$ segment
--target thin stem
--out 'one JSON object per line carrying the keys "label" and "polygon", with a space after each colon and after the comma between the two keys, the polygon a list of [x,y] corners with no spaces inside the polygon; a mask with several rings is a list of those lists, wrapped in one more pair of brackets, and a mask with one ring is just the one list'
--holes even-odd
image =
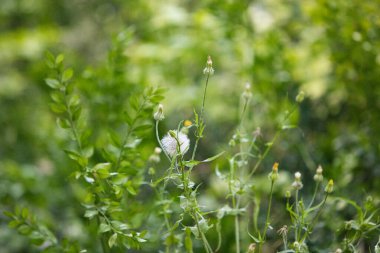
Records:
{"label": "thin stem", "polygon": [[[237,214],[236,212],[234,221],[235,223],[235,239],[236,249],[236,253],[240,253],[240,227],[238,213]],[[233,209],[237,210],[239,207],[239,205],[240,199],[237,198],[235,194],[232,199],[232,203]]]}
{"label": "thin stem", "polygon": [[171,160],[168,154],[165,149],[164,149],[161,141],[159,136],[158,129],[159,122],[160,121],[156,120],[155,127],[156,138],[158,143],[159,143],[159,145],[167,158],[171,164]]}
{"label": "thin stem", "polygon": [[313,204],[317,194],[319,187],[320,183],[321,182],[317,181],[314,193],[312,199],[307,208],[307,209],[311,208],[312,204]]}
{"label": "thin stem", "polygon": [[202,104],[201,111],[197,128],[196,133],[196,139],[193,151],[191,160],[194,160],[196,151],[198,146],[199,141],[201,137],[199,132],[199,128],[200,126],[203,127],[203,117],[205,105],[206,95],[206,93],[208,85],[209,78],[210,76],[210,72],[208,72],[205,85],[205,89],[204,90]]}
{"label": "thin stem", "polygon": [[295,236],[295,240],[298,241],[298,237],[299,221],[299,216],[298,201],[298,195],[299,191],[300,190],[296,189],[295,197],[296,207],[296,215],[297,219],[296,221]]}
{"label": "thin stem", "polygon": [[265,227],[263,233],[263,241],[265,241],[267,229],[268,229],[269,225],[270,214],[272,201],[273,192],[274,180],[271,180],[271,186],[269,200],[267,214],[266,218]]}
{"label": "thin stem", "polygon": [[[249,172],[248,178],[250,178],[258,168],[267,155],[271,149],[273,145],[279,136],[282,130],[283,129],[279,129],[269,144],[264,152],[264,153],[259,159],[250,173]],[[281,123],[281,125],[285,123],[289,117],[290,117],[297,107],[295,104],[287,114],[286,114]]]}
{"label": "thin stem", "polygon": [[274,137],[270,143],[267,147],[263,154],[263,155],[260,156],[259,159],[250,173],[249,172],[248,178],[250,178],[258,168],[262,162],[268,154],[272,147],[275,142],[279,136],[280,135],[280,131],[281,130],[277,131]]}
{"label": "thin stem", "polygon": [[327,198],[329,194],[327,193],[326,192],[324,199],[323,199],[321,207],[319,208],[317,213],[314,217],[312,221],[310,226],[304,234],[301,241],[304,241],[306,238],[310,230],[311,231],[312,231],[321,213],[322,209],[323,209],[326,202]]}
{"label": "thin stem", "polygon": [[[123,140],[122,145],[119,152],[116,164],[114,170],[116,171],[119,169],[124,151],[125,151],[125,146],[127,143],[129,137],[134,129],[134,126],[137,120],[137,116],[132,120],[132,121],[126,134]],[[143,109],[147,100],[147,99],[144,95],[142,103],[140,104],[138,109],[136,113],[136,115],[139,115]]]}

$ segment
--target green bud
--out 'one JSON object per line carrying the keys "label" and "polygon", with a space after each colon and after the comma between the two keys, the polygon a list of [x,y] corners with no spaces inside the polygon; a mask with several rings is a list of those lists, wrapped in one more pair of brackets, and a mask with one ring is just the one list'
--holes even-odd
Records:
{"label": "green bud", "polygon": [[334,183],[332,179],[330,179],[326,187],[325,188],[325,192],[328,193],[332,193],[334,188]]}
{"label": "green bud", "polygon": [[299,103],[303,102],[303,101],[305,97],[305,95],[303,91],[300,91],[296,97],[296,102]]}

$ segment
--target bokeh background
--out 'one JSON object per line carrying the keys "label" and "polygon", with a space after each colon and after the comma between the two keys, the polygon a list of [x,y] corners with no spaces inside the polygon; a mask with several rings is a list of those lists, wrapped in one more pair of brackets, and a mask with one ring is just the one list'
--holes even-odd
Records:
{"label": "bokeh background", "polygon": [[[210,80],[206,104],[206,138],[201,142],[199,159],[211,156],[225,148],[235,129],[239,115],[239,98],[247,82],[251,83],[253,95],[246,124],[249,131],[261,128],[264,140],[270,141],[283,114],[301,89],[307,96],[291,121],[300,128],[284,132],[258,173],[265,178],[274,161],[280,161],[280,168],[290,177],[296,171],[301,171],[310,181],[318,164],[323,165],[325,177],[335,179],[336,195],[350,197],[361,204],[369,195],[376,200],[380,197],[380,2],[367,0],[265,1],[215,1],[143,0],[137,1],[65,0],[2,0],[0,6],[0,210],[12,209],[15,205],[28,206],[49,225],[59,228],[58,234],[70,234],[89,245],[92,241],[80,232],[82,209],[76,198],[81,189],[74,185],[68,188],[72,164],[61,150],[67,139],[65,133],[57,128],[54,117],[49,108],[49,89],[44,82],[49,72],[44,60],[46,51],[65,54],[65,63],[74,68],[77,87],[88,109],[89,126],[94,128],[96,144],[101,147],[105,129],[97,128],[99,122],[107,122],[108,129],[119,123],[127,95],[148,85],[156,85],[168,88],[164,102],[166,119],[162,126],[162,131],[175,128],[179,121],[192,118],[193,107],[199,109],[203,93],[204,77],[202,72],[208,55],[212,56],[215,74]],[[37,248],[29,247],[28,241],[7,227],[6,218],[0,217],[0,252],[38,252]],[[206,201],[216,200],[219,193],[213,165],[200,167],[195,176],[198,182],[203,182]],[[155,145],[153,132],[146,146],[146,153],[150,153]],[[312,194],[312,183],[305,181],[305,194]],[[347,208],[341,218],[354,216],[354,211]],[[281,203],[283,192],[278,192],[276,196]]]}

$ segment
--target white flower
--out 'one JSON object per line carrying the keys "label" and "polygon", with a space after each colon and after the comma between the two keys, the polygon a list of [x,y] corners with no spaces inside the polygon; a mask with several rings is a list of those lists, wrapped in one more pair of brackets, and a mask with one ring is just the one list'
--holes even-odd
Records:
{"label": "white flower", "polygon": [[[190,143],[190,141],[186,134],[179,132],[176,130],[172,130],[161,140],[163,148],[170,157],[176,156],[177,152],[177,145],[179,142],[179,146],[180,145],[179,149],[182,155],[183,155],[188,151]],[[178,139],[178,143],[177,143],[176,139]],[[172,134],[169,133],[171,132]]]}

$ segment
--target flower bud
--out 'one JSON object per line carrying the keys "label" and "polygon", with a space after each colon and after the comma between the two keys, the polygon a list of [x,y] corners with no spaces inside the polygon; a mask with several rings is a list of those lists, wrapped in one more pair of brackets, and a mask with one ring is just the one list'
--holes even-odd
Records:
{"label": "flower bud", "polygon": [[245,88],[245,89],[242,95],[245,100],[249,100],[252,96],[251,90],[251,86],[250,83],[246,83]]}
{"label": "flower bud", "polygon": [[291,193],[288,189],[288,191],[286,191],[285,196],[286,198],[290,198],[291,197]]}
{"label": "flower bud", "polygon": [[154,118],[156,121],[160,121],[164,119],[163,109],[163,105],[161,104],[159,104],[158,107],[157,111],[154,114]]}
{"label": "flower bud", "polygon": [[332,179],[330,179],[326,187],[325,188],[325,192],[328,193],[332,193],[334,188],[334,183]]}
{"label": "flower bud", "polygon": [[203,71],[204,74],[207,74],[212,75],[214,72],[214,70],[212,66],[212,61],[211,56],[208,56],[207,63],[206,61],[206,66]]}
{"label": "flower bud", "polygon": [[296,97],[296,102],[299,103],[303,102],[303,101],[305,97],[305,95],[303,91],[300,91]]}
{"label": "flower bud", "polygon": [[162,149],[158,147],[157,146],[154,150],[154,153],[158,155],[162,152]]}
{"label": "flower bud", "polygon": [[339,248],[337,249],[336,249],[335,253],[342,253],[343,251]]}
{"label": "flower bud", "polygon": [[321,166],[322,165],[319,165],[316,171],[316,174],[314,176],[314,180],[317,182],[322,182],[323,180],[323,176],[322,174],[323,170]]}
{"label": "flower bud", "polygon": [[279,163],[277,162],[275,162],[272,168],[272,172],[270,174],[269,172],[268,178],[272,181],[276,181],[278,178],[278,167]]}

